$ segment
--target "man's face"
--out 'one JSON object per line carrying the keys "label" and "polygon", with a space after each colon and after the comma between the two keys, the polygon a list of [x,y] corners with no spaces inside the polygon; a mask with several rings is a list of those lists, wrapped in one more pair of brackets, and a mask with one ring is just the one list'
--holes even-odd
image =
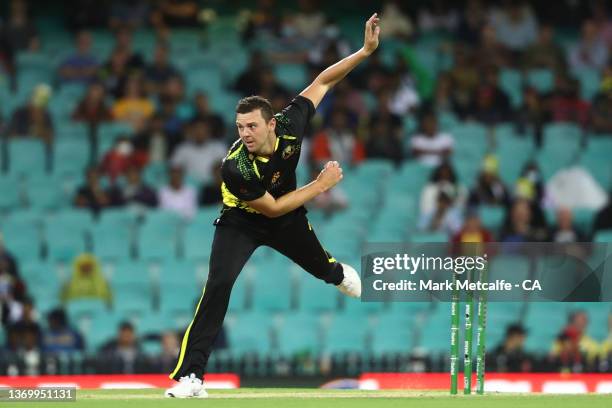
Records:
{"label": "man's face", "polygon": [[273,117],[267,124],[263,117],[259,108],[255,110],[247,113],[237,113],[236,118],[236,124],[240,138],[247,148],[249,152],[255,153],[261,150],[269,135],[274,132],[276,121]]}

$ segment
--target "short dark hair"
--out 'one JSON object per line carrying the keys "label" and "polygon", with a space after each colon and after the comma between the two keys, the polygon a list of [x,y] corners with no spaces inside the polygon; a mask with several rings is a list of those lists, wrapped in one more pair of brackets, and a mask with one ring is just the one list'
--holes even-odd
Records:
{"label": "short dark hair", "polygon": [[242,114],[249,113],[255,110],[260,109],[262,116],[266,122],[269,122],[272,118],[274,114],[271,104],[267,99],[261,96],[251,96],[240,99],[236,107],[236,113],[240,113]]}

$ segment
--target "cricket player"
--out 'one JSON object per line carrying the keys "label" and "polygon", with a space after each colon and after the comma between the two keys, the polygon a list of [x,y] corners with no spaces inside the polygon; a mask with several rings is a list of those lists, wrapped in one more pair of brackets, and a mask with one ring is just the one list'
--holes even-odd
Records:
{"label": "cricket player", "polygon": [[223,208],[219,217],[215,222],[216,228],[212,247],[208,280],[195,312],[194,318],[184,334],[176,368],[169,376],[178,383],[164,393],[167,397],[184,398],[203,398],[207,396],[202,380],[213,343],[222,325],[228,306],[233,285],[244,265],[258,246],[266,245],[285,255],[315,277],[335,286],[344,294],[357,298],[361,296],[361,283],[358,273],[348,265],[339,263],[323,249],[306,217],[305,203],[335,186],[342,178],[342,170],[337,162],[328,162],[314,181],[297,189],[295,171],[298,161],[305,128],[325,94],[378,47],[380,29],[378,15],[374,14],[366,22],[363,48],[327,68],[281,112],[275,115],[268,100],[259,96],[250,96],[239,100],[236,110],[236,122],[239,138],[232,146],[222,164],[222,184]]}

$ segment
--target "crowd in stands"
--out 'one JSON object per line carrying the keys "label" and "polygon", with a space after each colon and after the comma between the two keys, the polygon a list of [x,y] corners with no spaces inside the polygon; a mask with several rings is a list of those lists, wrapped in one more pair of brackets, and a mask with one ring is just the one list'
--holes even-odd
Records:
{"label": "crowd in stands", "polygon": [[[498,126],[507,124],[522,139],[542,150],[546,126],[569,123],[580,129],[582,141],[612,138],[612,11],[605,1],[561,2],[553,7],[535,2],[468,0],[458,8],[452,1],[429,1],[416,8],[398,1],[386,1],[381,9],[382,48],[386,42],[400,45],[393,54],[375,53],[322,100],[305,139],[301,162],[314,175],[326,161],[335,160],[349,170],[370,159],[388,160],[397,168],[411,161],[427,166],[430,175],[418,198],[419,215],[414,230],[443,233],[456,242],[582,242],[592,240],[597,232],[612,229],[612,196],[608,195],[612,174],[603,185],[586,168],[545,178],[537,159],[526,162],[516,181],[500,177],[500,157],[493,152],[477,158],[480,168],[474,180],[458,176],[456,162],[471,159],[457,152],[458,136],[453,134],[453,123],[475,123],[484,126],[492,139]],[[51,108],[57,90],[70,86],[82,87],[69,120],[86,125],[93,158],[80,177],[80,184],[73,193],[72,205],[99,214],[112,207],[164,208],[187,220],[194,219],[199,207],[221,205],[220,164],[236,134],[228,115],[204,89],[190,89],[185,70],[171,48],[169,38],[178,30],[187,28],[202,32],[202,52],[207,52],[206,30],[217,14],[211,9],[202,9],[196,0],[122,1],[101,2],[76,0],[69,2],[63,28],[72,36],[73,46],[53,69],[53,83],[36,83],[23,104],[0,118],[0,128],[7,141],[25,138],[41,140],[50,155],[61,135]],[[320,1],[299,0],[294,10],[281,10],[281,1],[261,0],[239,16],[241,45],[250,50],[248,64],[223,88],[235,96],[263,95],[278,112],[323,69],[351,53],[355,47],[339,22],[327,17]],[[18,353],[36,361],[38,351],[83,350],[87,341],[72,326],[63,308],[48,312],[43,326],[19,273],[18,262],[0,241],[0,292],[3,325],[7,332],[5,353]],[[0,20],[0,75],[11,96],[20,89],[18,55],[42,53],[45,41],[37,27],[32,4],[26,0],[10,0]],[[547,361],[553,369],[579,370],[593,355],[594,343],[584,336],[587,315],[577,311],[560,334]],[[522,350],[526,332],[521,325],[512,325],[490,361],[501,371],[529,371],[534,361]],[[134,372],[134,362],[141,352],[134,326],[125,321],[119,328],[116,340],[102,348],[117,371]],[[175,362],[179,337],[174,333],[162,333],[158,338],[162,353],[147,365],[166,372]],[[315,200],[312,206],[330,214],[350,209],[352,197],[340,186]],[[595,213],[589,228],[579,228],[574,221],[575,193],[563,186],[573,183],[584,185],[581,204]],[[275,67],[280,64],[305,65],[306,79],[290,88],[277,77]],[[478,208],[497,207],[504,209],[503,228],[494,232],[483,225]],[[157,43],[148,55],[133,46],[137,30],[153,30]],[[125,125],[109,147],[98,142],[101,127],[110,123]],[[431,43],[439,70],[431,70],[417,49],[432,37],[445,39]],[[111,32],[115,42],[109,55],[98,55],[95,31]],[[152,167],[164,169],[164,183],[155,186],[143,174]],[[514,90],[501,86],[509,69],[519,76]],[[612,331],[597,353],[612,354]],[[594,89],[585,89],[584,73],[597,77]],[[64,287],[65,302],[78,288]],[[575,41],[561,42],[567,32],[576,34]],[[541,81],[529,79],[529,72],[543,73]],[[554,221],[545,215],[554,211]]]}

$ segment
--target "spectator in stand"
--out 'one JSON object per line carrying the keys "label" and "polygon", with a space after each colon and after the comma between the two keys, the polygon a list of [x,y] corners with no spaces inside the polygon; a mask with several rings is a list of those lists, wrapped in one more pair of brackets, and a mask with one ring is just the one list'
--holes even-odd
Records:
{"label": "spectator in stand", "polygon": [[167,132],[164,128],[164,117],[158,112],[149,120],[142,120],[137,122],[135,129],[135,134],[132,140],[134,148],[142,157],[146,157],[146,163],[149,164],[163,165],[175,147],[179,142],[179,135],[174,135]]}
{"label": "spectator in stand", "polygon": [[382,62],[380,51],[374,51],[365,62],[364,64],[356,69],[354,75],[351,75],[351,80],[357,88],[368,91],[375,95],[379,94],[387,85],[389,75],[391,74],[391,70]]}
{"label": "spectator in stand", "polygon": [[142,168],[146,163],[146,157],[143,156],[141,152],[134,150],[132,143],[127,137],[123,136],[117,138],[114,145],[104,156],[101,163],[100,168],[101,173],[109,178],[110,183],[114,184],[120,176],[124,175],[130,167],[137,167]]}
{"label": "spectator in stand", "polygon": [[203,185],[200,191],[198,201],[200,206],[218,205],[222,202],[222,198],[221,187],[223,181],[221,175],[221,162],[218,162],[213,165],[211,170],[212,176],[211,180],[207,183]]}
{"label": "spectator in stand", "polygon": [[608,135],[612,134],[612,64],[608,64],[605,69],[602,76],[600,92],[595,96],[591,111],[591,128],[593,132]]}
{"label": "spectator in stand", "polygon": [[452,238],[452,242],[455,244],[468,243],[488,243],[493,241],[493,236],[486,228],[482,226],[481,220],[476,211],[469,211],[462,227]]}
{"label": "spectator in stand", "polygon": [[612,312],[610,312],[607,317],[608,334],[606,338],[603,342],[601,346],[601,357],[611,362],[612,356]]}
{"label": "spectator in stand", "polygon": [[521,198],[514,201],[507,214],[500,236],[500,241],[505,242],[531,242],[546,241],[548,237],[547,231],[545,227],[535,226],[533,222],[532,207],[528,199]]}
{"label": "spectator in stand", "polygon": [[397,147],[403,145],[403,140],[402,129],[394,126],[389,116],[376,120],[371,120],[366,146],[365,145],[366,156],[371,159],[387,159],[393,161],[397,167],[400,165],[404,156],[404,150]]}
{"label": "spectator in stand", "polygon": [[[162,113],[166,120],[165,127],[168,132],[175,134],[180,132],[182,124],[192,118],[193,114],[193,108],[192,103],[186,97],[185,83],[181,76],[175,75],[169,78],[164,84],[158,97],[162,105]],[[171,106],[173,108],[165,111],[163,111]]]}
{"label": "spectator in stand", "polygon": [[4,262],[6,266],[8,273],[13,276],[17,278],[19,277],[19,267],[16,259],[14,255],[6,247],[4,242],[4,238],[0,232],[0,262]]}
{"label": "spectator in stand", "polygon": [[22,301],[24,300],[26,288],[22,281],[19,278],[19,276],[11,273],[9,263],[4,259],[0,258],[0,315],[3,326],[7,326],[20,319],[23,311]]}
{"label": "spectator in stand", "polygon": [[115,195],[112,190],[106,190],[101,186],[99,178],[99,170],[95,167],[89,167],[86,172],[86,183],[80,187],[78,189],[74,199],[74,206],[81,208],[87,208],[96,214],[104,208],[116,206],[121,203],[120,197]]}
{"label": "spectator in stand", "polygon": [[160,208],[177,213],[185,219],[189,219],[193,218],[197,210],[197,195],[194,188],[184,183],[184,171],[181,167],[173,166],[169,170],[169,183],[159,190],[158,197]]}
{"label": "spectator in stand", "polygon": [[[245,44],[249,44],[252,41],[256,41],[261,38],[272,39],[278,38],[280,36],[281,26],[282,25],[279,10],[277,9],[275,0],[258,0],[254,10],[246,15],[248,19],[246,23],[245,28],[242,33],[242,40]],[[252,95],[251,93],[243,95]]]}
{"label": "spectator in stand", "polygon": [[160,340],[161,346],[161,353],[155,357],[153,364],[155,368],[156,372],[171,372],[176,365],[176,356],[179,355],[180,347],[179,339],[176,333],[172,332],[164,332],[161,336]]}
{"label": "spectator in stand", "polygon": [[68,353],[84,350],[84,341],[81,335],[74,329],[70,325],[66,312],[61,308],[56,308],[49,312],[47,316],[47,324],[48,328],[43,334],[43,350],[48,353]]}
{"label": "spectator in stand", "polygon": [[188,126],[187,135],[187,140],[179,145],[172,156],[171,163],[174,166],[183,168],[189,176],[201,183],[208,183],[212,177],[211,169],[213,165],[223,159],[227,153],[227,148],[225,144],[212,138],[211,128],[208,122],[199,119],[194,121]]}
{"label": "spectator in stand", "polygon": [[386,28],[380,34],[381,39],[392,38],[403,40],[409,39],[414,34],[414,28],[409,16],[403,12],[400,1],[396,0],[389,0],[391,1],[386,1],[382,8],[382,12],[380,14],[380,20],[381,26]]}
{"label": "spectator in stand", "polygon": [[388,82],[387,89],[390,93],[389,108],[393,113],[400,116],[404,116],[415,110],[420,105],[421,101],[414,78],[409,73],[396,70],[388,78]]}
{"label": "spectator in stand", "polygon": [[503,181],[499,178],[498,171],[499,165],[496,156],[488,155],[483,161],[482,168],[477,180],[476,184],[470,192],[468,201],[470,206],[486,205],[491,206],[506,206],[509,202],[509,193]]}
{"label": "spectator in stand", "polygon": [[125,52],[115,49],[111,54],[109,59],[105,64],[100,67],[97,77],[98,81],[102,83],[106,91],[115,98],[118,98],[123,95],[123,92],[127,79],[131,72],[127,64],[128,60],[128,56]]}
{"label": "spectator in stand", "polygon": [[363,145],[357,138],[355,132],[349,125],[348,113],[343,110],[335,110],[331,112],[330,123],[326,128],[313,137],[311,148],[311,157],[314,167],[319,168],[330,160],[339,162],[341,166],[351,167],[358,164],[365,159],[365,149]]}
{"label": "spectator in stand", "polygon": [[553,90],[547,95],[546,100],[551,120],[557,122],[572,122],[584,126],[588,126],[590,111],[590,103],[581,98],[579,92],[580,84],[576,79],[570,78],[566,73],[560,72],[555,76],[555,82]]}
{"label": "spectator in stand", "polygon": [[556,217],[556,224],[555,228],[552,232],[552,241],[559,243],[567,243],[584,242],[585,238],[573,225],[573,216],[572,211],[568,208],[562,207],[557,210]]}
{"label": "spectator in stand", "polygon": [[433,211],[428,212],[421,215],[418,225],[419,229],[423,231],[444,233],[452,236],[460,230],[462,223],[462,219],[460,211],[458,208],[453,206],[454,199],[444,192],[440,192],[437,197],[436,201],[436,205]]}
{"label": "spectator in stand", "polygon": [[587,69],[591,69],[600,71],[605,67],[608,62],[609,52],[607,46],[599,34],[597,25],[591,19],[583,22],[580,42],[571,49],[568,56],[568,62],[571,69],[574,72]]}
{"label": "spectator in stand", "polygon": [[73,262],[71,278],[63,285],[61,293],[61,300],[65,303],[75,299],[98,299],[104,301],[109,307],[112,302],[112,293],[109,285],[103,273],[99,260],[92,254],[85,253],[76,257]]}
{"label": "spectator in stand", "polygon": [[166,31],[171,27],[196,27],[199,23],[199,10],[198,2],[194,0],[162,0],[157,4],[157,9],[153,11],[151,18],[152,23],[155,28],[160,31]]}
{"label": "spectator in stand", "polygon": [[115,1],[110,5],[109,26],[111,30],[126,29],[135,29],[140,28],[147,24],[150,11],[150,5],[148,0],[133,0],[129,3],[121,1]]}
{"label": "spectator in stand", "polygon": [[97,58],[91,53],[92,37],[90,32],[86,31],[82,31],[77,34],[76,41],[76,52],[63,60],[60,65],[58,71],[58,76],[61,82],[66,83],[73,83],[88,84],[96,78],[99,62]]}
{"label": "spectator in stand", "polygon": [[419,9],[418,18],[418,26],[420,31],[425,33],[439,31],[454,32],[459,24],[459,16],[456,10],[450,6],[449,2],[445,0],[435,0],[431,2],[425,3],[426,6]]}
{"label": "spectator in stand", "polygon": [[497,40],[512,52],[521,52],[525,50],[536,41],[537,36],[538,24],[535,16],[530,6],[523,1],[517,0],[506,0],[503,5],[492,13],[492,25],[495,27]]}
{"label": "spectator in stand", "polygon": [[[38,321],[38,314],[35,308],[33,300],[27,297],[22,303],[21,313],[18,319],[11,324],[8,329],[9,332],[15,332],[24,335],[28,332],[34,336],[34,342],[37,347],[41,345],[42,337],[42,331]],[[26,344],[25,338],[21,344]]]}
{"label": "spectator in stand", "polygon": [[145,65],[144,59],[141,54],[133,50],[132,39],[133,41],[132,33],[129,29],[123,28],[115,31],[115,50],[125,54],[127,67],[131,71],[140,73],[143,69]]}
{"label": "spectator in stand", "polygon": [[153,60],[151,64],[147,65],[144,75],[147,83],[148,92],[155,95],[160,93],[162,84],[174,76],[179,76],[180,74],[177,68],[174,67],[169,60],[169,50],[167,46],[163,44],[158,44],[155,49]]}
{"label": "spectator in stand", "polygon": [[523,89],[523,105],[516,111],[515,118],[515,122],[518,133],[522,135],[529,134],[533,134],[535,143],[538,148],[541,147],[543,131],[544,126],[549,119],[550,115],[547,109],[545,102],[534,87],[528,86]]}
{"label": "spectator in stand", "polygon": [[487,360],[486,365],[494,370],[498,372],[529,372],[532,370],[533,362],[532,356],[524,350],[524,345],[527,332],[523,325],[518,324],[512,324],[507,327],[504,339],[491,353],[487,355]]}
{"label": "spectator in stand", "polygon": [[8,328],[7,333],[9,353],[20,362],[18,370],[18,374],[30,376],[36,376],[41,374],[41,331],[40,326],[37,322],[35,309],[31,299],[24,302],[22,318]]}
{"label": "spectator in stand", "polygon": [[592,362],[599,354],[600,348],[597,342],[587,335],[586,331],[589,321],[587,313],[583,310],[578,310],[571,313],[568,317],[568,324],[563,328],[557,340],[553,345],[550,356],[556,364],[558,368],[565,369],[572,371],[581,371],[585,363],[584,359],[586,358],[587,362]]}
{"label": "spectator in stand", "polygon": [[541,26],[539,30],[537,41],[527,49],[524,55],[523,62],[524,66],[529,69],[534,69],[545,68],[555,72],[565,68],[565,61],[562,48],[554,42],[554,27],[547,24]]}
{"label": "spectator in stand", "polygon": [[197,92],[194,97],[194,110],[192,119],[202,120],[208,123],[211,129],[212,138],[222,140],[225,138],[225,124],[223,118],[218,114],[213,112],[210,108],[209,99],[207,94],[203,92]]}
{"label": "spectator in stand", "polygon": [[152,208],[157,207],[158,203],[157,192],[142,180],[141,170],[140,166],[132,165],[127,168],[125,175],[125,182],[114,187],[118,189],[117,195],[121,197],[121,201],[123,205],[139,207],[147,207]]}
{"label": "spectator in stand", "polygon": [[30,100],[28,104],[17,109],[13,114],[10,122],[8,126],[8,133],[9,137],[16,137],[31,136],[39,139],[48,144],[52,143],[54,134],[52,118],[47,108],[51,95],[51,89],[48,85],[40,84],[35,87]]}
{"label": "spectator in stand", "polygon": [[430,179],[421,192],[420,199],[420,213],[425,214],[432,213],[436,207],[439,194],[444,193],[453,200],[452,206],[460,209],[464,207],[467,196],[466,188],[458,182],[456,172],[449,162],[444,162],[432,171]]}
{"label": "spectator in stand", "polygon": [[421,115],[418,133],[412,136],[410,143],[412,154],[420,163],[433,167],[437,166],[450,157],[453,151],[454,141],[453,137],[447,133],[439,131],[435,112],[427,111]]}
{"label": "spectator in stand", "polygon": [[232,88],[242,95],[255,95],[257,90],[257,82],[263,70],[270,69],[265,62],[264,56],[262,52],[257,50],[251,52],[248,65],[243,72],[239,74]]}
{"label": "spectator in stand", "polygon": [[481,80],[475,61],[469,51],[465,46],[459,44],[455,45],[454,56],[454,64],[448,73],[452,82],[452,92],[455,111],[462,119],[473,102],[473,96]]}
{"label": "spectator in stand", "polygon": [[112,109],[114,118],[119,121],[127,122],[133,125],[141,118],[148,119],[153,115],[155,109],[153,104],[144,92],[143,85],[141,78],[136,76],[132,76],[127,80],[125,96],[124,96],[116,101]]}
{"label": "spectator in stand", "polygon": [[89,87],[86,94],[76,107],[72,114],[72,120],[87,123],[93,126],[97,125],[102,122],[112,121],[113,117],[111,111],[106,102],[106,92],[104,86],[100,83],[92,83]]}
{"label": "spectator in stand", "polygon": [[467,115],[472,118],[488,126],[494,126],[501,122],[507,121],[511,116],[511,110],[510,101],[506,93],[498,86],[499,80],[499,72],[496,67],[492,66],[485,69],[484,76],[485,82],[478,86],[473,103]]}
{"label": "spectator in stand", "polygon": [[34,25],[28,16],[28,3],[24,0],[12,0],[10,3],[9,17],[3,26],[3,36],[11,49],[16,52],[21,51],[38,51],[40,47],[40,43],[37,31]]}
{"label": "spectator in stand", "polygon": [[138,340],[135,331],[134,327],[129,321],[124,321],[120,323],[116,339],[104,345],[100,351],[100,361],[109,372],[127,374],[132,374],[136,372],[136,366],[142,354]]}
{"label": "spectator in stand", "polygon": [[599,231],[608,230],[612,230],[612,191],[608,193],[608,197],[607,204],[600,210],[596,214],[593,226],[593,232],[596,233]]}
{"label": "spectator in stand", "polygon": [[511,65],[512,59],[511,54],[506,47],[498,41],[495,27],[490,22],[482,27],[480,38],[479,45],[476,51],[478,58],[476,62],[481,68],[484,66],[493,66],[499,69]]}
{"label": "spectator in stand", "polygon": [[463,42],[469,44],[477,44],[481,38],[482,28],[486,25],[487,19],[487,11],[481,0],[468,0],[466,6],[461,12],[461,18],[457,32],[458,39]]}

